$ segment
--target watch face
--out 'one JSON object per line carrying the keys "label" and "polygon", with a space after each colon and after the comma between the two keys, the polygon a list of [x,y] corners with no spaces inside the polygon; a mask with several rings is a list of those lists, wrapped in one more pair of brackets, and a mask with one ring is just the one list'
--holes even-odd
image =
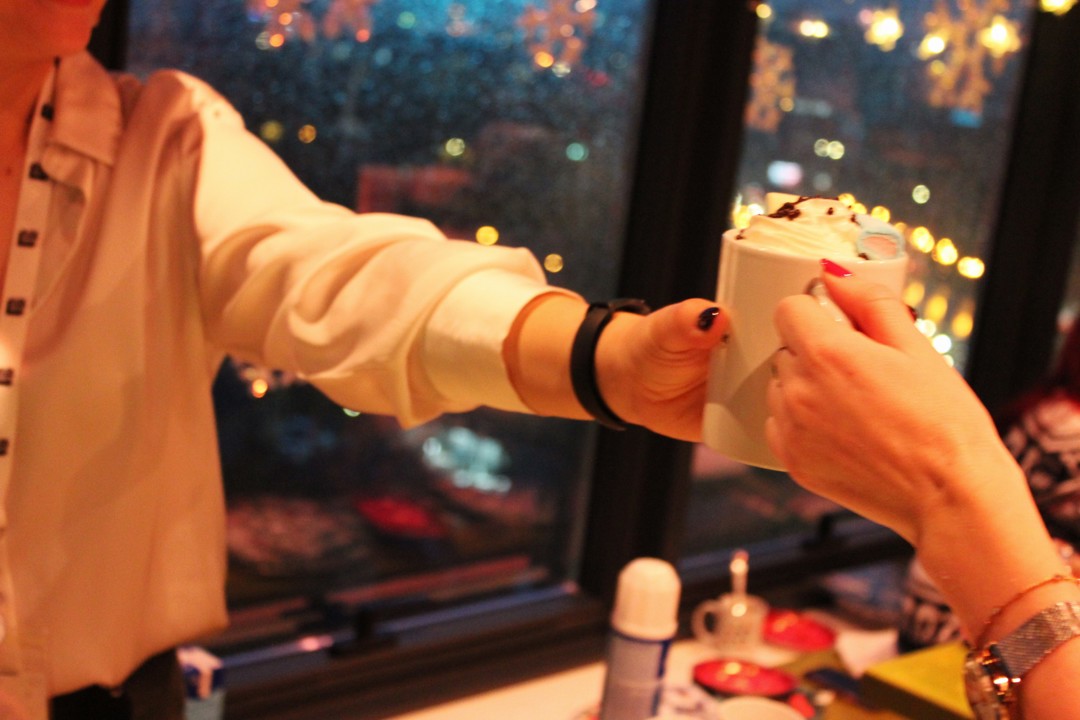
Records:
{"label": "watch face", "polygon": [[1001,701],[992,679],[993,668],[991,664],[986,664],[981,657],[971,652],[965,661],[964,670],[964,682],[967,699],[973,711],[976,720],[1009,720],[1009,714],[1005,706]]}

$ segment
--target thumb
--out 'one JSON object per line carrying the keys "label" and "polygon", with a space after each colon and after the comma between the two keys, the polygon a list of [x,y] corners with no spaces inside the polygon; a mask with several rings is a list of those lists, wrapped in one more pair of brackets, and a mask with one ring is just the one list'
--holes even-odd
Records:
{"label": "thumb", "polygon": [[909,352],[933,351],[922,334],[914,326],[911,310],[886,286],[864,280],[855,275],[842,277],[824,273],[823,278],[831,298],[836,304],[852,321],[860,331],[875,341]]}
{"label": "thumb", "polygon": [[657,342],[666,352],[679,352],[710,349],[721,342],[728,330],[728,317],[714,302],[698,298],[692,298],[661,308],[654,315]]}

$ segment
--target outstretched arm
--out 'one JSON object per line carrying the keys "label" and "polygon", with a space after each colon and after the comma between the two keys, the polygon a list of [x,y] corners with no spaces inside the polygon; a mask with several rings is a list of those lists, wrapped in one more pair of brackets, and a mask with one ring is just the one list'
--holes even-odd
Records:
{"label": "outstretched arm", "polygon": [[[949,367],[912,325],[908,310],[884,288],[850,277],[825,277],[831,297],[852,318],[857,330],[835,322],[809,297],[791,297],[780,306],[775,319],[784,346],[775,359],[775,377],[769,388],[769,443],[797,482],[897,531],[916,546],[920,559],[959,615],[970,638],[1000,639],[1037,612],[1057,602],[1080,599],[1080,589],[1070,582],[1051,583],[1024,595],[985,627],[995,608],[1048,577],[1066,571],[1035,506],[1022,473],[1000,441],[988,413],[957,372]],[[1020,688],[1024,716],[1030,720],[1080,717],[1080,684],[1072,680],[1080,676],[1080,638],[1063,644],[1030,672]]]}

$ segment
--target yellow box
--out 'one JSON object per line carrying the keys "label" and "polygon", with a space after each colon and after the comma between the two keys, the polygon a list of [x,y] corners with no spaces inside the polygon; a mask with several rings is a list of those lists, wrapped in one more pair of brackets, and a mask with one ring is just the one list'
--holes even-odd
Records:
{"label": "yellow box", "polygon": [[888,709],[919,720],[972,720],[974,716],[967,701],[963,684],[963,665],[967,650],[963,643],[953,642],[911,652],[877,664],[868,669],[860,680],[860,691],[865,701],[883,709]]}

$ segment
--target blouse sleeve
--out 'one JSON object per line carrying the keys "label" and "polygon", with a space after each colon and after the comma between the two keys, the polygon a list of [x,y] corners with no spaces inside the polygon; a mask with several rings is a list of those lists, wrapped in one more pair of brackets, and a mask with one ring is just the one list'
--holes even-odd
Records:
{"label": "blouse sleeve", "polygon": [[552,292],[536,259],[529,251],[448,239],[431,223],[420,219],[380,213],[359,214],[316,198],[269,148],[245,129],[239,115],[213,91],[191,80],[208,99],[201,105],[194,223],[202,245],[200,276],[201,304],[211,341],[240,359],[296,372],[343,406],[362,411],[395,415],[406,426],[421,423],[441,413],[466,411],[481,405],[527,412],[510,382],[501,357],[502,342],[521,308],[539,294]]}

